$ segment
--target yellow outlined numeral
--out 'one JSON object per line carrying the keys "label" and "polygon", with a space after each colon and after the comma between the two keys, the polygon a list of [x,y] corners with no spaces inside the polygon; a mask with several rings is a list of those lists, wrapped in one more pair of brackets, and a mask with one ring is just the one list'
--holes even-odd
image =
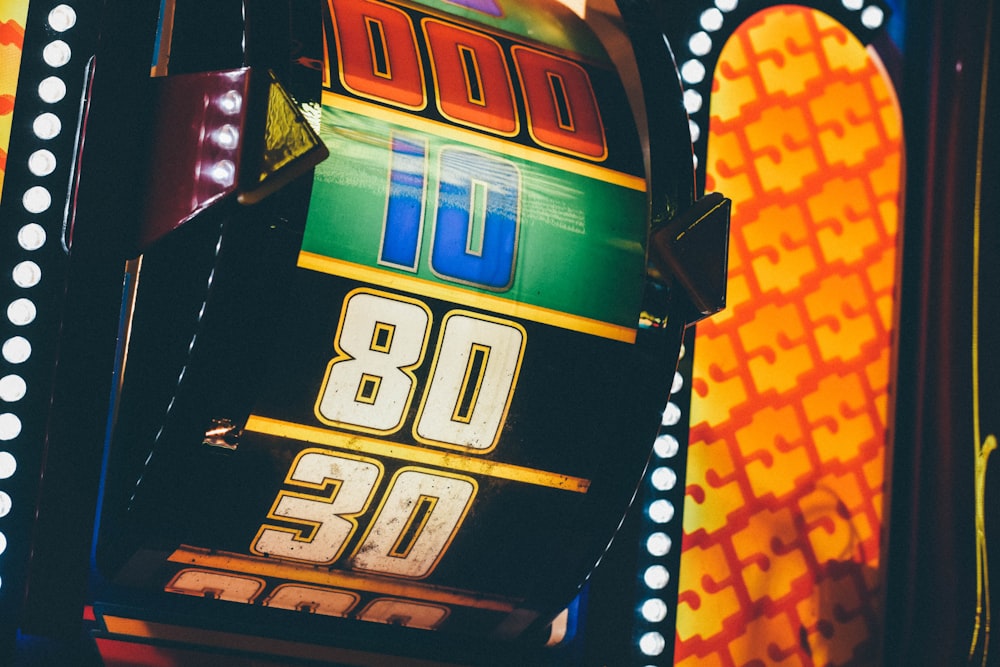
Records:
{"label": "yellow outlined numeral", "polygon": [[267,515],[267,519],[305,525],[307,529],[268,524],[261,525],[251,545],[251,551],[256,554],[310,563],[330,563],[337,559],[358,527],[357,518],[367,510],[384,471],[382,463],[377,460],[345,453],[332,454],[320,449],[305,449],[296,457],[285,480],[286,485],[322,492],[324,496],[284,490],[280,491]]}

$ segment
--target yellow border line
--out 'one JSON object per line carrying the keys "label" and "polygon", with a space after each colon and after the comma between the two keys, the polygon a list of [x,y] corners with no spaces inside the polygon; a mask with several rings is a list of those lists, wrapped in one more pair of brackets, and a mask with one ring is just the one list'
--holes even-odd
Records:
{"label": "yellow border line", "polygon": [[458,140],[471,145],[527,160],[545,166],[591,178],[630,189],[645,192],[647,188],[645,178],[584,162],[577,158],[566,157],[518,144],[509,140],[482,134],[429,119],[409,113],[358,100],[325,90],[322,94],[322,105],[408,127],[412,129],[448,139]]}
{"label": "yellow border line", "polygon": [[251,414],[245,426],[246,431],[335,447],[352,452],[360,452],[464,472],[578,493],[585,493],[589,490],[590,480],[551,472],[461,455],[454,452],[445,452],[337,432],[322,428],[283,421]]}
{"label": "yellow border line", "polygon": [[207,552],[181,546],[168,557],[169,562],[187,566],[192,565],[271,578],[411,599],[415,599],[500,612],[511,612],[517,608],[517,600],[499,598],[412,582],[359,575],[348,572],[286,562],[271,558],[260,558],[227,553]]}
{"label": "yellow border line", "polygon": [[428,280],[327,257],[316,253],[301,251],[298,258],[298,267],[379,285],[479,309],[487,309],[494,313],[521,318],[566,329],[632,344],[637,340],[635,329],[503,298],[437,283]]}

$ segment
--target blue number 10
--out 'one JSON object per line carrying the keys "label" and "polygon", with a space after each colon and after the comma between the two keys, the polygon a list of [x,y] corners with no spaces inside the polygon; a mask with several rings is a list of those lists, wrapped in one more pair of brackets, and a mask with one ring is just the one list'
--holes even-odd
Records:
{"label": "blue number 10", "polygon": [[[449,147],[440,150],[436,207],[432,232],[430,266],[432,272],[442,279],[498,291],[508,290],[513,283],[520,217],[520,173],[515,165],[506,160],[465,149]],[[416,272],[420,261],[426,193],[427,142],[394,135],[386,211],[378,263]]]}

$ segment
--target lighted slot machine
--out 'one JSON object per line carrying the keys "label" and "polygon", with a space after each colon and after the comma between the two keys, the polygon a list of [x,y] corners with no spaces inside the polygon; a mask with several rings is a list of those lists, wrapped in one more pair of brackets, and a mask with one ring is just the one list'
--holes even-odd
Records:
{"label": "lighted slot machine", "polygon": [[[196,664],[193,651],[249,659],[359,664],[506,664],[568,661],[578,595],[614,536],[634,495],[662,418],[685,327],[724,306],[729,202],[718,194],[696,200],[688,125],[669,49],[640,4],[462,0],[114,1],[70,5],[33,1],[26,5],[24,59],[61,32],[81,31],[62,66],[77,113],[63,122],[56,180],[29,186],[68,194],[63,203],[36,208],[4,189],[3,207],[18,210],[3,241],[29,254],[25,236],[37,226],[53,264],[33,365],[39,384],[7,445],[20,459],[11,489],[39,497],[34,515],[15,498],[18,544],[3,564],[4,623],[42,635],[74,632],[83,606],[105,664]],[[17,101],[37,98],[35,80],[18,89]]]}

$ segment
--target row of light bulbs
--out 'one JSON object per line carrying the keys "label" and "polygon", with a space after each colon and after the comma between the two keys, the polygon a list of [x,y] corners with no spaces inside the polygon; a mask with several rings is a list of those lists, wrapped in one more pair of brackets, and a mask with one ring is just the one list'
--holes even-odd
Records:
{"label": "row of light bulbs", "polygon": [[[0,268],[9,274],[15,288],[15,297],[6,305],[5,314],[11,335],[5,335],[0,350],[3,362],[0,366],[0,556],[7,550],[8,540],[2,521],[14,510],[14,500],[2,484],[16,475],[18,463],[16,454],[23,426],[19,408],[29,389],[25,376],[32,354],[32,347],[29,337],[31,326],[38,316],[38,306],[32,296],[33,289],[42,282],[43,272],[34,255],[49,242],[45,228],[31,217],[47,212],[53,205],[52,191],[43,182],[23,190],[19,197],[25,215],[13,223],[21,225],[16,234],[17,246],[12,254],[3,253],[14,261]],[[55,36],[42,50],[42,60],[49,75],[42,78],[37,87],[38,98],[45,104],[53,105],[63,100],[68,92],[65,81],[56,73],[72,59],[72,48],[61,38],[76,26],[76,11],[64,2],[54,7],[47,16],[48,29]],[[32,130],[40,146],[27,159],[28,172],[42,180],[53,174],[57,165],[56,155],[44,145],[62,133],[62,122],[56,114],[46,111],[36,116],[32,123]],[[0,560],[0,586],[3,585],[3,568]],[[36,71],[34,67],[24,67],[22,71]],[[17,196],[6,191],[4,197]]]}

